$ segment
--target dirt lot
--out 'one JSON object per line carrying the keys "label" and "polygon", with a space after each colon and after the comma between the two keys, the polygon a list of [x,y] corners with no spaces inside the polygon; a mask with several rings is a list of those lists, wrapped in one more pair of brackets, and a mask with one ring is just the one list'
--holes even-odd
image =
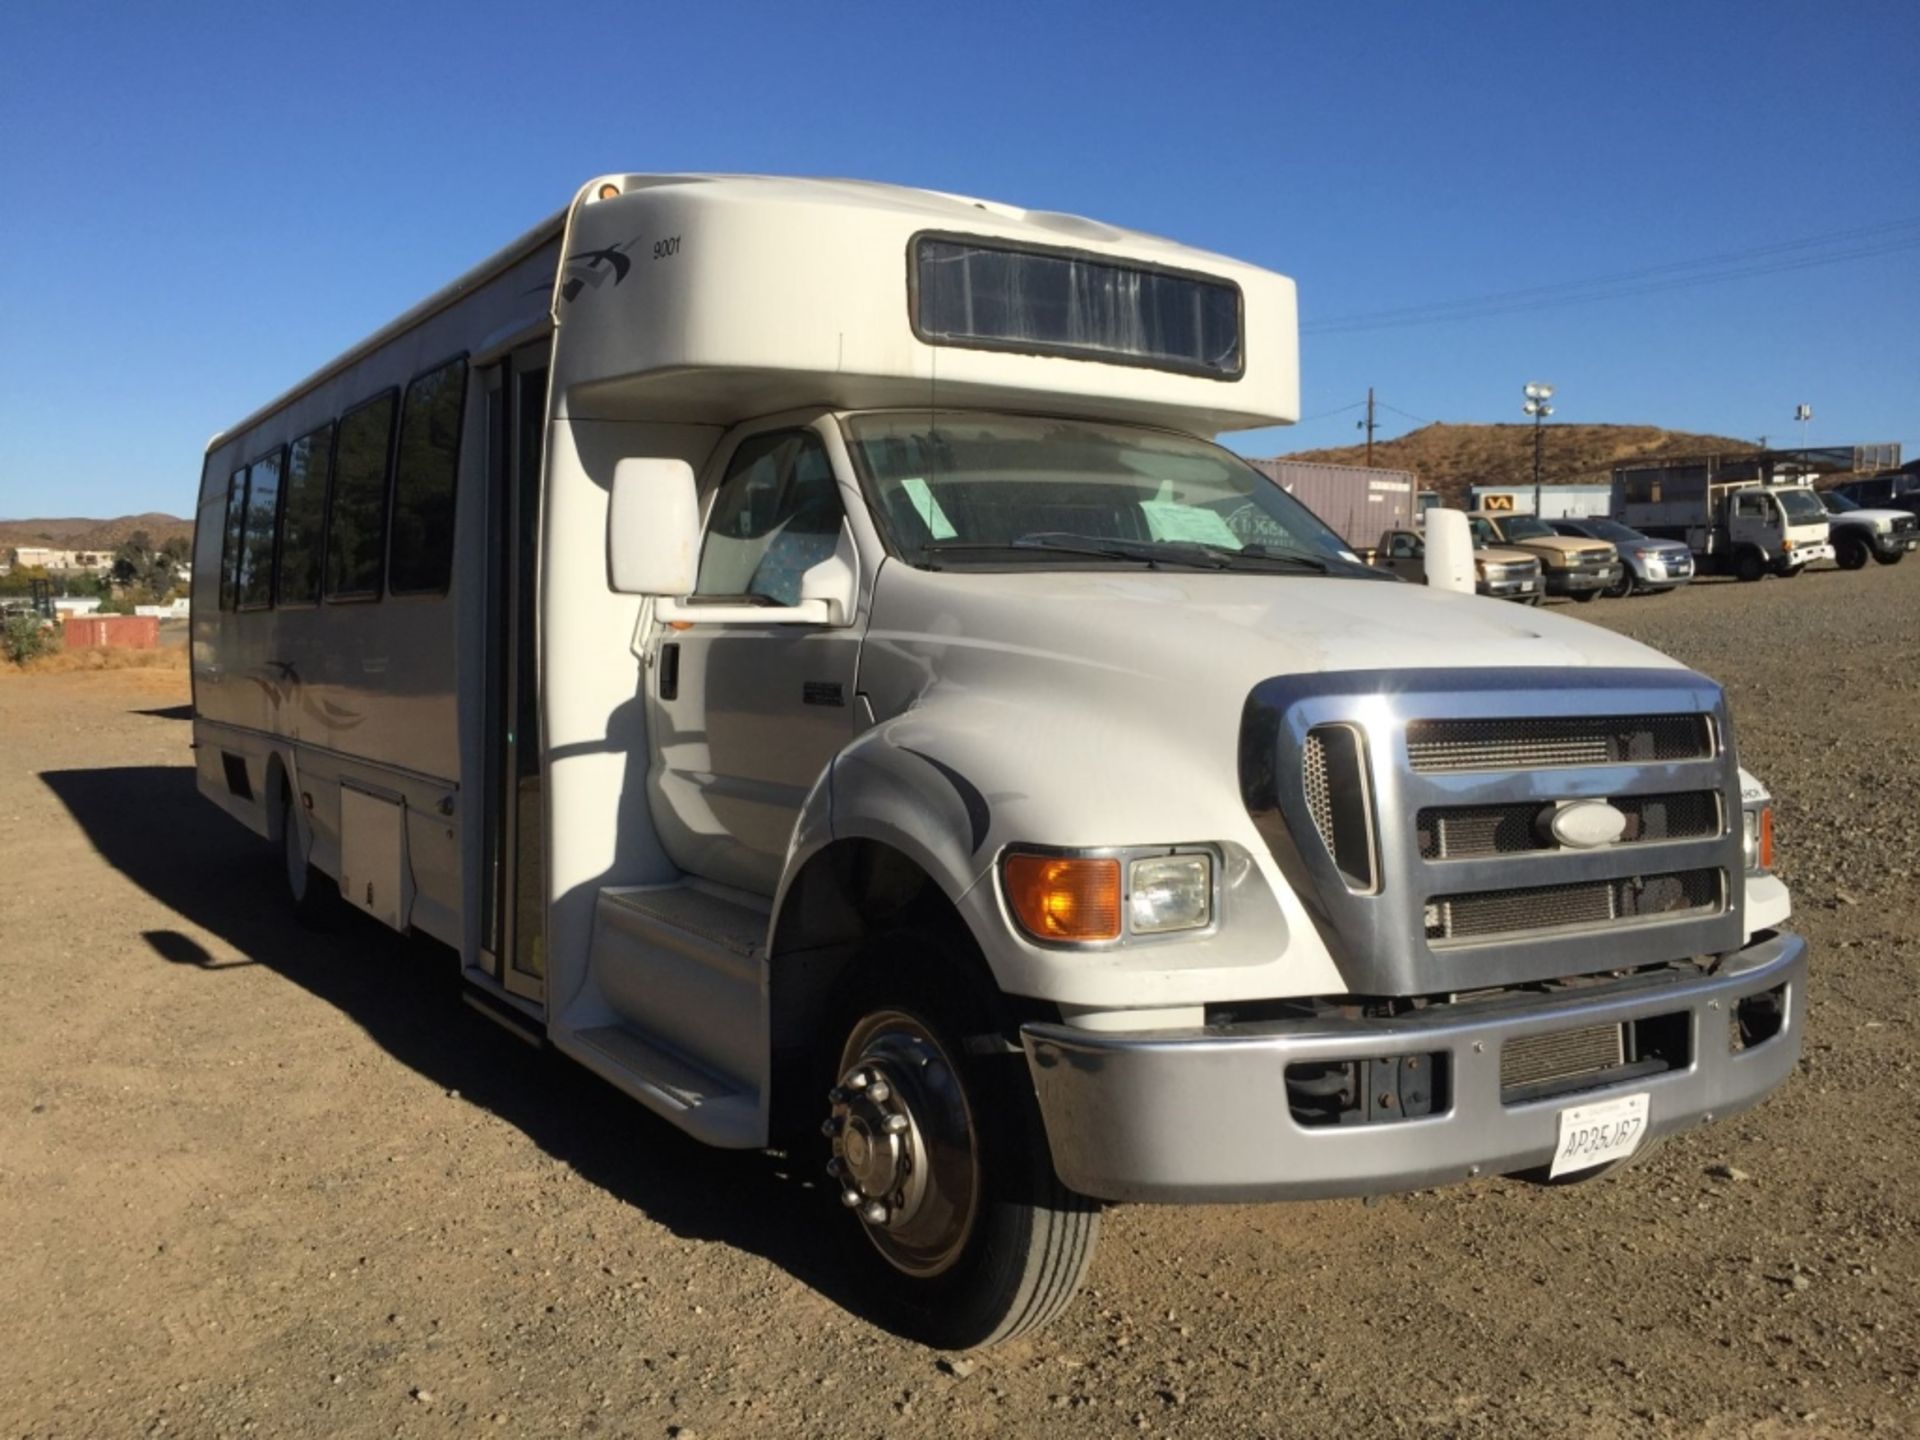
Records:
{"label": "dirt lot", "polygon": [[1112,1212],[1088,1293],[1052,1332],[954,1365],[851,1314],[836,1260],[847,1229],[777,1158],[709,1153],[562,1061],[533,1051],[458,1004],[450,954],[364,927],[323,943],[282,922],[275,856],[195,796],[187,761],[185,675],[140,671],[0,678],[0,1318],[0,1432],[24,1436],[577,1434],[614,1436],[1293,1435],[1920,1434],[1920,1127],[1920,1006],[1920,861],[1920,564],[1586,606],[1576,614],[1667,648],[1730,686],[1744,759],[1778,794],[1781,863],[1816,951],[1810,1049],[1803,1072],[1768,1106],[1672,1143],[1649,1165],[1602,1184],[1548,1192],[1501,1180],[1378,1204]]}

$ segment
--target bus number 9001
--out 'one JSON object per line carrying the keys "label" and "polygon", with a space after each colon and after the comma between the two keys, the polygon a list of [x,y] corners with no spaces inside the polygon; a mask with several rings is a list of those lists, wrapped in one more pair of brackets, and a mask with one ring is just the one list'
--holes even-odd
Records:
{"label": "bus number 9001", "polygon": [[677,255],[680,248],[680,238],[677,234],[657,241],[653,244],[652,255],[655,260],[659,260]]}

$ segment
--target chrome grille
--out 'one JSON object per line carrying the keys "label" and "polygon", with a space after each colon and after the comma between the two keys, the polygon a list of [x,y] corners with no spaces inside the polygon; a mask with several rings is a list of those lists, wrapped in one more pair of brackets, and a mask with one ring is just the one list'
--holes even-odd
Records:
{"label": "chrome grille", "polygon": [[[1550,801],[1513,804],[1422,809],[1417,817],[1417,837],[1420,856],[1428,860],[1456,859],[1557,850],[1558,846],[1546,826],[1553,807]],[[1627,816],[1627,827],[1620,844],[1708,838],[1720,833],[1720,798],[1712,791],[1660,795],[1612,797],[1610,803]]]}
{"label": "chrome grille", "polygon": [[1501,1054],[1501,1086],[1506,1090],[1618,1068],[1626,1062],[1623,1027],[1618,1023],[1528,1037],[1504,1043]]}
{"label": "chrome grille", "polygon": [[1714,868],[1664,874],[1433,897],[1426,904],[1426,936],[1430,944],[1475,943],[1575,928],[1603,927],[1617,922],[1661,920],[1718,913],[1723,907],[1723,872]]}
{"label": "chrome grille", "polygon": [[1315,731],[1306,737],[1302,755],[1302,776],[1309,813],[1322,838],[1332,848],[1332,811],[1325,742],[1321,732]]}
{"label": "chrome grille", "polygon": [[1682,714],[1632,717],[1507,719],[1485,718],[1410,721],[1406,730],[1409,767],[1419,773],[1495,770],[1518,770],[1631,763],[1660,763],[1708,758],[1712,753],[1712,734],[1705,715]]}

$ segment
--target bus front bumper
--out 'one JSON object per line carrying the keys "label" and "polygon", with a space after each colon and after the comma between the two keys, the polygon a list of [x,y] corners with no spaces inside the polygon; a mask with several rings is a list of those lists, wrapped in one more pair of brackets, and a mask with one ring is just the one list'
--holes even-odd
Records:
{"label": "bus front bumper", "polygon": [[[1093,1032],[1059,1024],[1028,1023],[1021,1034],[1058,1174],[1066,1186],[1094,1198],[1134,1202],[1241,1202],[1339,1197],[1411,1190],[1544,1166],[1555,1153],[1560,1110],[1640,1093],[1648,1095],[1648,1136],[1670,1133],[1752,1106],[1784,1081],[1799,1059],[1806,1009],[1806,947],[1800,936],[1767,932],[1711,973],[1639,978],[1559,994],[1437,1006],[1390,1018],[1319,1017],[1145,1033]],[[1558,1031],[1588,1031],[1645,1020],[1689,1037],[1684,1056],[1659,1073],[1640,1073],[1539,1099],[1503,1085],[1503,1046]],[[1340,1124],[1301,1124],[1290,1102],[1288,1068],[1351,1061],[1385,1065],[1424,1056],[1435,1077],[1433,1114]],[[1736,1045],[1739,1021],[1771,1015],[1772,1034]]]}

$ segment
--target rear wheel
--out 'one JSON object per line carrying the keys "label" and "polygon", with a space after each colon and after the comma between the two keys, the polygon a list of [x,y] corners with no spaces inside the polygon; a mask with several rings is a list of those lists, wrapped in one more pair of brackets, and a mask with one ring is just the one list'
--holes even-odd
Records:
{"label": "rear wheel", "polygon": [[1063,1311],[1075,1296],[1095,1251],[1099,1204],[1065,1189],[1056,1177],[1024,1056],[995,1043],[1006,1027],[997,992],[966,955],[939,935],[899,935],[857,969],[846,989],[834,1033],[840,1040],[824,1130],[832,1145],[827,1165],[845,1207],[866,1232],[875,1309],[898,1329],[938,1348],[962,1349],[993,1344],[1041,1327]]}
{"label": "rear wheel", "polygon": [[1897,550],[1890,552],[1874,551],[1874,557],[1880,564],[1891,565],[1897,564],[1903,559],[1906,552],[1902,550]]}
{"label": "rear wheel", "polygon": [[1836,560],[1840,568],[1847,570],[1859,570],[1867,564],[1870,552],[1870,548],[1863,539],[1855,536],[1846,536],[1836,542]]}
{"label": "rear wheel", "polygon": [[282,778],[280,794],[283,866],[290,906],[299,923],[315,930],[331,929],[338,921],[341,911],[341,900],[337,884],[310,863],[289,784]]}

